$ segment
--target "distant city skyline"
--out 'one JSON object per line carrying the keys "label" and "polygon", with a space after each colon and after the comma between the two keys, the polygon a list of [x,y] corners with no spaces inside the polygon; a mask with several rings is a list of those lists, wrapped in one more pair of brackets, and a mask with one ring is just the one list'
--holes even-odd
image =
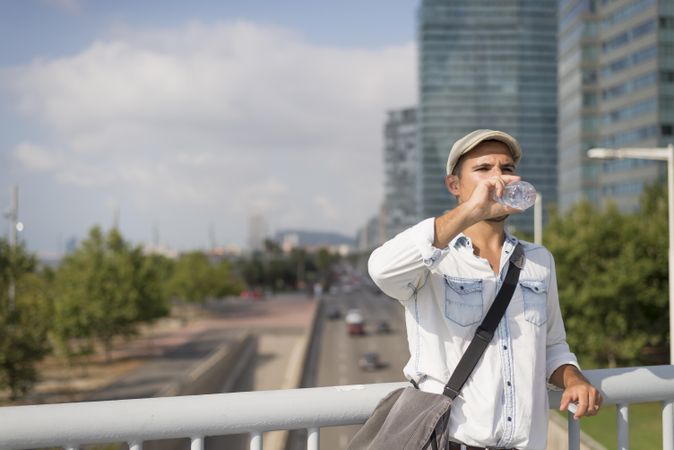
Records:
{"label": "distant city skyline", "polygon": [[286,228],[318,229],[353,235],[363,221],[378,210],[383,188],[381,117],[386,111],[416,104],[415,1],[343,2],[319,5],[309,1],[195,1],[99,2],[70,0],[33,0],[0,4],[0,211],[8,210],[11,184],[19,184],[19,219],[26,225],[20,236],[34,252],[59,253],[73,237],[81,241],[94,224],[110,229],[116,214],[122,234],[133,243],[154,243],[158,229],[160,244],[180,249],[212,247],[212,235],[221,243],[245,246],[250,215],[263,215],[271,230]]}

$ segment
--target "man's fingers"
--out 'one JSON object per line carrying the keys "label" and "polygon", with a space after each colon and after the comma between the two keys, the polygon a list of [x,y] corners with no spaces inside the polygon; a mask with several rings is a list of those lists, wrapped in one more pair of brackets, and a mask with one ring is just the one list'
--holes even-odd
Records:
{"label": "man's fingers", "polygon": [[595,415],[599,409],[599,405],[597,403],[598,398],[597,397],[596,392],[593,391],[595,390],[591,390],[589,394],[589,399],[587,411],[587,415]]}
{"label": "man's fingers", "polygon": [[[576,403],[570,403],[567,405],[567,410],[573,414],[574,419],[578,419],[584,416],[595,416],[598,412],[601,406],[602,400],[602,396],[596,388],[590,387],[589,389],[578,392],[578,391],[569,394],[568,399]],[[563,399],[562,403],[567,403],[567,397],[563,395]]]}
{"label": "man's fingers", "polygon": [[588,411],[588,404],[587,400],[580,400],[577,404],[577,409],[575,415],[574,413],[574,418],[577,419],[585,415]]}
{"label": "man's fingers", "polygon": [[494,185],[495,192],[497,197],[501,197],[503,195],[506,183],[502,178],[498,176],[495,176],[490,179],[492,182],[493,187]]}
{"label": "man's fingers", "polygon": [[588,409],[588,415],[594,416],[599,412],[603,399],[600,393],[594,388],[590,391],[590,401]]}
{"label": "man's fingers", "polygon": [[505,184],[509,184],[521,180],[521,177],[517,175],[502,175],[501,177]]}

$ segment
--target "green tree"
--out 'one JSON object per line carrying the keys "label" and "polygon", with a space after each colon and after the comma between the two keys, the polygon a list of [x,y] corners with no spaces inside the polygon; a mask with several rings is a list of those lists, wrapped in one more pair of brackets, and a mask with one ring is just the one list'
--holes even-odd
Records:
{"label": "green tree", "polygon": [[[46,280],[36,270],[37,265],[35,257],[27,253],[23,245],[11,249],[6,240],[0,238],[0,389],[9,389],[11,400],[17,399],[29,391],[38,377],[35,365],[49,352],[47,334],[50,322],[50,307]],[[10,277],[16,282],[14,305],[10,305],[8,292]]]}
{"label": "green tree", "polygon": [[[659,360],[655,362],[666,362],[668,352],[669,309],[668,275],[669,268],[668,251],[668,197],[666,184],[656,184],[645,189],[641,199],[641,207],[638,213],[631,216],[626,235],[627,242],[626,249],[620,262],[626,277],[630,277],[635,288],[633,294],[639,309],[630,311],[631,317],[635,317],[643,328],[643,338],[646,342],[646,348],[642,350],[654,350],[665,357],[666,361]],[[638,261],[638,266],[634,266],[634,261]]]}
{"label": "green tree", "polygon": [[568,340],[572,348],[592,364],[611,367],[638,362],[639,355],[644,347],[662,345],[665,341],[667,325],[667,278],[666,205],[659,201],[658,188],[653,188],[645,194],[642,210],[637,214],[621,214],[613,204],[603,211],[595,211],[589,203],[579,203],[564,216],[553,216],[544,234],[546,245],[555,256],[561,305],[567,329]]}
{"label": "green tree", "polygon": [[205,254],[199,251],[193,251],[182,255],[176,263],[171,280],[171,286],[170,290],[173,296],[177,297],[178,299],[197,304],[203,304],[209,297],[213,296],[217,289],[214,271],[208,258]]}
{"label": "green tree", "polygon": [[249,287],[263,286],[267,284],[268,276],[262,257],[258,254],[254,254],[249,258],[242,259],[239,263],[239,271],[241,276]]}
{"label": "green tree", "polygon": [[331,252],[327,249],[323,248],[316,253],[315,257],[316,265],[318,273],[318,277],[326,290],[331,286],[334,281],[333,268],[341,259],[340,254]]}
{"label": "green tree", "polygon": [[231,295],[238,295],[242,289],[241,283],[234,274],[231,263],[226,260],[222,260],[212,268],[211,274],[214,278],[213,283],[214,288],[212,294],[215,298],[222,298]]}
{"label": "green tree", "polygon": [[133,248],[125,241],[117,229],[113,229],[105,236],[99,227],[93,227],[89,236],[75,252],[65,258],[55,276],[54,335],[59,347],[67,355],[77,354],[91,349],[92,340],[98,339],[103,345],[109,360],[113,337],[133,335],[140,322],[149,321],[166,314],[168,310],[165,293],[161,286],[162,277],[158,267],[153,264],[153,259],[144,256],[140,248]]}

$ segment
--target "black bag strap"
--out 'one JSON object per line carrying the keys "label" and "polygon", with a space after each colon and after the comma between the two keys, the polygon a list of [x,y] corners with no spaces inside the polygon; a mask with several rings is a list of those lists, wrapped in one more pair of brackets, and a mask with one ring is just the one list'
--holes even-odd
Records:
{"label": "black bag strap", "polygon": [[517,285],[520,273],[525,261],[522,245],[518,242],[509,261],[508,270],[503,284],[499,290],[495,299],[482,322],[478,327],[473,338],[454,371],[444,389],[443,393],[453,400],[457,397],[460,391],[482,356],[493,337],[496,329],[508,306]]}

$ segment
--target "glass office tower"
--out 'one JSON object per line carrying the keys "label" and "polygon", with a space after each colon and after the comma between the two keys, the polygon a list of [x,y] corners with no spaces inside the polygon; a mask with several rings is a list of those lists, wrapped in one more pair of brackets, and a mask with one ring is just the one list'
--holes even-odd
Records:
{"label": "glass office tower", "polygon": [[590,147],[663,147],[672,142],[674,119],[674,0],[562,0],[559,4],[559,102],[560,106],[559,151],[559,184],[560,206],[563,212],[580,199],[587,199],[599,207],[612,200],[625,212],[638,209],[640,196],[645,186],[665,178],[666,164],[650,161],[633,159],[607,162],[590,161],[585,155]]}
{"label": "glass office tower", "polygon": [[[543,198],[544,207],[557,203],[557,65],[557,3],[553,0],[423,0],[418,15],[419,69],[420,102],[419,109],[419,169],[417,198],[418,214],[422,218],[441,214],[455,205],[453,197],[447,192],[444,181],[447,156],[453,142],[474,129],[483,128],[502,130],[515,136],[522,145],[524,156],[518,170],[522,177],[536,186]],[[533,209],[510,218],[510,227],[529,232],[533,230]]]}
{"label": "glass office tower", "polygon": [[415,198],[417,170],[417,131],[416,108],[408,108],[389,111],[384,129],[385,144],[384,149],[384,194],[383,213],[385,239],[387,240],[418,222]]}

